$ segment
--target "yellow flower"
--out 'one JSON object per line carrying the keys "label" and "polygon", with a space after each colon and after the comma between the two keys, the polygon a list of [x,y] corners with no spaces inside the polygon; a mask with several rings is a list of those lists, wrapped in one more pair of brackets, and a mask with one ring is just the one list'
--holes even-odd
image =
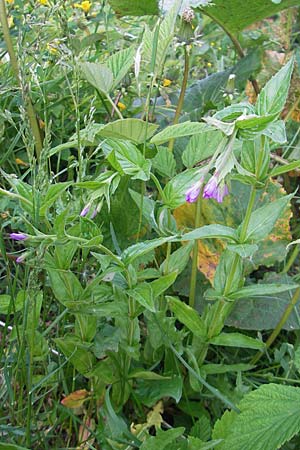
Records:
{"label": "yellow flower", "polygon": [[15,3],[14,2],[14,0],[6,0],[6,3],[11,4]]}
{"label": "yellow flower", "polygon": [[38,2],[40,5],[47,6],[49,5],[48,0],[38,0]]}
{"label": "yellow flower", "polygon": [[58,49],[55,45],[51,43],[47,43],[47,50],[48,50],[50,54],[55,55],[58,53]]}
{"label": "yellow flower", "polygon": [[121,112],[122,111],[126,109],[126,105],[119,101],[117,104],[117,105]]}
{"label": "yellow flower", "polygon": [[28,165],[28,163],[24,162],[22,159],[18,158],[17,159],[16,157],[15,162],[19,165],[27,167]]}
{"label": "yellow flower", "polygon": [[173,82],[169,79],[165,78],[163,80],[163,87],[167,87],[171,85],[172,83]]}
{"label": "yellow flower", "polygon": [[215,42],[211,42],[210,46],[211,45],[213,47],[216,45]]}
{"label": "yellow flower", "polygon": [[90,10],[92,5],[93,4],[89,1],[83,1],[79,4],[80,3],[74,3],[73,7],[74,6],[76,8],[82,9],[86,15]]}
{"label": "yellow flower", "polygon": [[207,67],[210,67],[208,68],[212,67],[212,63],[208,62],[207,65]]}

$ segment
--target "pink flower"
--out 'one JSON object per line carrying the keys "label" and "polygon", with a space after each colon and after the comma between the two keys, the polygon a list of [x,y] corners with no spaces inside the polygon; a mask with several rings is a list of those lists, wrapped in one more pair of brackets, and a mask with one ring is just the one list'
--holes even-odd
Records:
{"label": "pink flower", "polygon": [[18,241],[22,241],[28,239],[28,235],[27,235],[24,233],[11,233],[10,236],[11,239]]}
{"label": "pink flower", "polygon": [[228,188],[226,184],[222,181],[219,183],[217,178],[214,174],[204,188],[203,194],[203,198],[214,198],[218,203],[222,203],[225,196],[229,194]]}

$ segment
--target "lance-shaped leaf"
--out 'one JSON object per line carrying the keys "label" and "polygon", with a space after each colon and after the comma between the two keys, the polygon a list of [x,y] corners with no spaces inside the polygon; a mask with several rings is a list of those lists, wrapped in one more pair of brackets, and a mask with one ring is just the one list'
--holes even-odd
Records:
{"label": "lance-shaped leaf", "polygon": [[168,236],[170,237],[159,238],[135,244],[129,247],[124,251],[122,255],[122,259],[125,264],[129,264],[133,262],[137,258],[142,256],[148,253],[158,247],[168,242],[178,240],[178,238],[174,236]]}
{"label": "lance-shaped leaf", "polygon": [[235,300],[243,298],[252,297],[264,296],[268,295],[275,294],[295,289],[299,286],[296,284],[254,284],[256,285],[246,286],[230,294],[229,298]]}
{"label": "lance-shaped leaf", "polygon": [[222,333],[217,336],[212,338],[209,342],[214,345],[221,346],[225,346],[241,348],[247,348],[259,350],[264,350],[264,343],[256,339],[249,336],[244,335],[240,333]]}
{"label": "lance-shaped leaf", "polygon": [[170,140],[171,139],[175,139],[181,137],[194,135],[211,130],[206,124],[197,122],[193,122],[187,121],[189,122],[185,122],[178,124],[172,125],[166,128],[157,134],[152,138],[150,142],[157,145],[161,144]]}
{"label": "lance-shaped leaf", "polygon": [[250,220],[248,225],[246,237],[245,241],[252,240],[258,242],[266,237],[272,230],[277,220],[288,205],[289,202],[293,196],[293,193],[255,210],[251,215]]}
{"label": "lance-shaped leaf", "polygon": [[269,80],[260,93],[257,101],[256,106],[257,114],[262,116],[270,114],[275,116],[279,114],[283,110],[287,97],[294,65],[294,58],[291,58],[287,64],[283,67]]}
{"label": "lance-shaped leaf", "polygon": [[214,238],[227,239],[231,241],[236,241],[237,239],[236,231],[230,227],[218,224],[210,224],[212,225],[207,225],[196,229],[190,232],[186,233],[182,235],[182,241],[186,241],[198,239]]}
{"label": "lance-shaped leaf", "polygon": [[200,338],[205,339],[207,334],[206,326],[203,320],[195,310],[177,298],[168,296],[167,298],[170,308],[178,320],[184,324],[194,335]]}

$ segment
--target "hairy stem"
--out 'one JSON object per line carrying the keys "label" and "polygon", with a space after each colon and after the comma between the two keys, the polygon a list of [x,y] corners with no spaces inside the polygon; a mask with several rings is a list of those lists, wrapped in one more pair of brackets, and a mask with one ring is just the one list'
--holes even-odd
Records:
{"label": "hairy stem", "polygon": [[[189,54],[188,50],[185,45],[184,48],[184,54],[185,58],[184,67],[183,81],[182,79],[181,89],[175,114],[173,124],[177,124],[179,121],[180,116],[182,109],[186,90],[188,78],[189,70]],[[174,147],[174,138],[169,141],[168,149],[172,152]]]}

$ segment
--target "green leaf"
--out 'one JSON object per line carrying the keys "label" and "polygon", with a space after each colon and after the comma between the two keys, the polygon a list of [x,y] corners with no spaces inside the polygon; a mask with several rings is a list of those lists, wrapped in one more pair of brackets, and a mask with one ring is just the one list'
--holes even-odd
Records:
{"label": "green leaf", "polygon": [[50,285],[55,296],[63,305],[66,305],[66,302],[71,301],[78,301],[83,291],[83,289],[77,277],[71,272],[67,270],[59,270],[50,268],[46,268],[48,273],[50,281]]}
{"label": "green leaf", "polygon": [[156,436],[151,436],[146,439],[143,443],[140,448],[140,450],[156,450],[158,449],[163,450],[173,442],[179,437],[183,435],[185,429],[182,427],[178,428],[174,428],[166,431],[159,430],[158,428]]}
{"label": "green leaf", "polygon": [[230,429],[226,431],[225,443],[221,445],[220,450],[259,450],[272,450],[281,448],[283,444],[289,440],[300,431],[300,389],[296,387],[272,384],[269,384],[261,386],[256,390],[245,396],[239,405],[241,412],[230,425]]}
{"label": "green leaf", "polygon": [[280,3],[269,0],[271,1],[251,0],[251,8],[247,8],[245,12],[245,4],[244,0],[215,0],[204,8],[202,10],[210,17],[227,30],[234,34],[250,25],[267,17],[274,15],[280,11],[293,6],[299,6],[299,0],[282,0]]}
{"label": "green leaf", "polygon": [[158,148],[158,152],[156,155],[152,160],[152,166],[156,169],[158,173],[164,177],[172,178],[175,175],[176,171],[176,163],[175,158],[173,153],[168,150],[168,148],[164,147],[160,147]]}
{"label": "green leaf", "polygon": [[268,295],[275,294],[295,289],[300,286],[296,284],[256,284],[254,285],[246,286],[230,294],[230,298],[235,300],[243,298],[260,296],[264,296]]}
{"label": "green leaf", "polygon": [[[294,194],[290,194],[283,197],[255,210],[251,215],[248,227],[245,241],[253,240],[258,242],[265,238],[272,230],[276,222],[288,205],[289,201],[293,198]],[[240,230],[242,226],[241,224]]]}
{"label": "green leaf", "polygon": [[137,386],[135,392],[140,402],[146,406],[150,408],[159,400],[165,397],[171,397],[178,403],[181,398],[182,394],[182,379],[179,375],[175,375],[168,379],[160,380],[137,380]]}
{"label": "green leaf", "polygon": [[258,97],[256,105],[257,115],[266,115],[270,114],[275,115],[279,115],[283,109],[286,101],[290,84],[290,81],[293,70],[294,64],[294,58],[292,57],[287,64],[280,69],[267,83],[261,91]]}
{"label": "green leaf", "polygon": [[228,373],[233,372],[237,372],[248,371],[252,370],[255,366],[249,364],[245,364],[241,363],[239,364],[228,364],[230,365],[222,364],[206,364],[201,367],[201,374],[204,376],[218,374]]}
{"label": "green leaf", "polygon": [[149,70],[158,76],[161,74],[169,46],[174,38],[174,31],[178,9],[179,1],[176,0],[174,5],[162,21],[158,21],[153,30],[150,30],[147,26],[144,32],[141,47],[143,62],[148,64]]}
{"label": "green leaf", "polygon": [[4,294],[0,295],[0,314],[7,314],[10,310],[10,314],[14,314],[14,313],[22,310],[24,306],[25,299],[26,293],[24,290],[20,290],[16,296],[17,297],[13,300],[11,296],[10,295]]}
{"label": "green leaf", "polygon": [[212,130],[206,124],[197,122],[192,122],[188,121],[182,123],[169,126],[164,129],[153,137],[150,142],[157,145],[161,144],[170,140],[171,139],[175,139],[181,137],[194,135],[205,132]]}
{"label": "green leaf", "polygon": [[262,342],[257,339],[244,335],[240,333],[222,333],[217,336],[212,338],[209,342],[214,345],[221,346],[225,346],[241,348],[248,348],[252,349],[263,350],[265,346],[263,342]]}
{"label": "green leaf", "polygon": [[133,16],[154,15],[158,15],[159,11],[159,4],[158,0],[147,0],[147,2],[140,0],[135,0],[133,3],[132,0],[109,0],[109,2],[115,11],[118,16]]}
{"label": "green leaf", "polygon": [[195,164],[204,160],[208,158],[213,155],[221,141],[223,137],[220,131],[211,130],[213,131],[210,131],[192,136],[187,146],[182,154],[182,160],[184,165],[188,168],[192,168]]}
{"label": "green leaf", "polygon": [[108,58],[106,62],[108,67],[111,71],[113,75],[114,80],[113,82],[112,89],[118,86],[118,85],[122,80],[129,70],[132,65],[134,61],[135,50],[132,46],[125,49],[119,51],[115,53]]}
{"label": "green leaf", "polygon": [[300,167],[300,160],[298,160],[291,163],[277,167],[271,170],[270,175],[271,177],[275,177],[282,174],[293,170]]}
{"label": "green leaf", "polygon": [[270,123],[267,128],[263,130],[262,134],[270,138],[273,142],[281,144],[283,144],[287,142],[286,132],[285,125],[284,121],[281,120],[277,120],[277,121]]}
{"label": "green leaf", "polygon": [[223,122],[213,117],[206,117],[202,119],[207,123],[207,124],[219,130],[227,136],[229,136],[233,134],[235,126],[235,122],[231,123]]}
{"label": "green leaf", "polygon": [[200,338],[205,339],[207,333],[206,326],[203,320],[195,310],[177,298],[168,296],[167,299],[170,308],[178,320],[184,324],[194,335]]}
{"label": "green leaf", "polygon": [[140,119],[132,118],[123,119],[117,120],[106,125],[99,130],[98,135],[103,137],[110,138],[122,139],[131,141],[136,144],[140,144],[144,143],[144,141],[149,139],[154,133],[158,126],[154,124],[148,123]]}
{"label": "green leaf", "polygon": [[231,252],[235,252],[236,253],[243,258],[247,258],[253,256],[253,255],[258,249],[258,245],[254,244],[228,244],[227,247]]}
{"label": "green leaf", "polygon": [[54,341],[62,353],[68,358],[74,366],[77,371],[83,375],[87,375],[93,368],[96,361],[96,359],[88,349],[88,346],[82,342],[79,338],[73,335],[69,334],[61,338],[55,338]]}
{"label": "green leaf", "polygon": [[129,188],[129,193],[138,208],[140,209],[142,204],[142,214],[145,219],[147,223],[147,224],[152,226],[152,228],[156,229],[158,228],[155,217],[155,205],[156,205],[155,201],[151,199],[147,196],[143,196],[143,201],[141,201],[142,196],[141,195],[141,194],[137,192],[130,189]]}
{"label": "green leaf", "polygon": [[123,262],[127,265],[131,263],[136,259],[150,252],[156,248],[168,242],[171,242],[177,239],[173,236],[168,236],[170,237],[159,238],[151,240],[138,243],[133,245],[129,247],[123,252],[122,257]]}
{"label": "green leaf", "polygon": [[[235,301],[233,309],[226,321],[226,325],[235,327],[240,329],[253,330],[265,330],[274,329],[278,323],[279,319],[283,314],[291,300],[293,291],[288,290],[277,294],[267,294],[263,296],[249,297]],[[300,326],[298,318],[300,314],[300,308],[298,303],[295,307],[283,327],[286,330],[292,330],[299,329]],[[268,273],[264,278],[263,283],[278,284],[284,284],[293,283],[292,278],[286,275],[281,275],[273,273]]]}
{"label": "green leaf", "polygon": [[149,179],[150,177],[151,162],[145,159],[140,150],[133,144],[127,141],[115,140],[107,140],[103,145],[104,152],[107,156],[108,161],[118,170],[126,174],[131,176],[132,179],[137,179],[145,181]]}
{"label": "green leaf", "polygon": [[40,216],[44,216],[46,212],[54,203],[61,194],[63,192],[72,184],[74,183],[71,182],[66,182],[62,183],[59,183],[52,185],[49,187],[45,196],[43,199],[39,212]]}
{"label": "green leaf", "polygon": [[108,94],[112,88],[113,84],[113,74],[111,70],[107,67],[97,63],[83,62],[79,64],[84,76],[89,83],[99,91],[104,94]]}
{"label": "green leaf", "polygon": [[200,439],[190,436],[188,436],[188,445],[187,450],[213,450],[222,442],[221,438],[220,440],[215,440],[207,442],[204,442]]}
{"label": "green leaf", "polygon": [[172,378],[170,377],[166,377],[161,375],[154,372],[144,370],[140,369],[134,369],[136,370],[132,371],[128,374],[128,378],[137,378],[147,380],[167,380]]}
{"label": "green leaf", "polygon": [[177,277],[178,273],[177,269],[175,267],[174,271],[171,272],[151,282],[150,284],[152,288],[153,292],[155,298],[157,298],[170,287],[172,286],[175,281]]}
{"label": "green leaf", "polygon": [[150,283],[140,283],[133,289],[129,291],[128,290],[128,295],[131,297],[143,306],[143,307],[152,312],[156,312],[156,307],[155,303],[154,294]]}
{"label": "green leaf", "polygon": [[232,241],[236,241],[237,237],[236,232],[233,228],[218,224],[210,224],[212,225],[207,225],[196,229],[190,232],[186,233],[182,235],[182,241],[186,241],[198,239],[215,238],[227,239]]}
{"label": "green leaf", "polygon": [[185,203],[185,194],[188,189],[201,178],[201,171],[198,167],[193,169],[189,169],[182,172],[177,175],[168,182],[164,189],[164,199],[165,205],[172,209],[176,208]]}
{"label": "green leaf", "polygon": [[[193,242],[189,242],[173,252],[170,256],[168,260],[168,270],[171,272],[176,271],[179,275],[184,269],[189,261],[191,252],[194,244]],[[166,269],[166,260],[161,264],[160,269],[163,274]]]}
{"label": "green leaf", "polygon": [[277,115],[275,114],[271,114],[267,115],[261,115],[263,116],[254,115],[246,116],[238,118],[235,123],[237,128],[240,130],[247,130],[256,133],[265,130],[271,122],[273,122]]}

